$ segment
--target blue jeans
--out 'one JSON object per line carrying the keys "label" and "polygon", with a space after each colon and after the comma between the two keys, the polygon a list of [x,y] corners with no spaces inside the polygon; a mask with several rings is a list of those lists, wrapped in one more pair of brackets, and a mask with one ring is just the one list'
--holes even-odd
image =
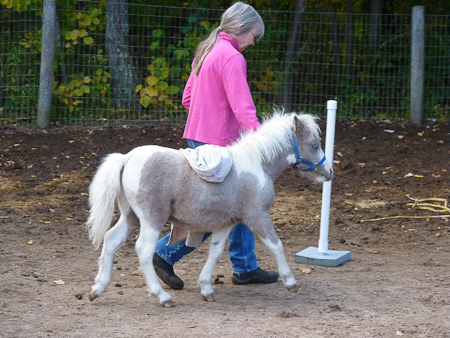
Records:
{"label": "blue jeans", "polygon": [[[228,252],[232,263],[233,272],[238,274],[252,271],[258,268],[257,259],[254,252],[255,246],[255,239],[251,230],[243,223],[239,223],[232,228],[228,238],[229,244],[229,248]],[[186,246],[185,241],[170,246],[166,246],[169,241],[170,233],[160,239],[157,244],[156,253],[168,263],[173,265],[180,260],[186,255],[195,250],[193,247]],[[195,148],[204,144],[193,140],[188,140],[188,144],[190,148]],[[212,233],[206,233],[203,239],[204,242]]]}

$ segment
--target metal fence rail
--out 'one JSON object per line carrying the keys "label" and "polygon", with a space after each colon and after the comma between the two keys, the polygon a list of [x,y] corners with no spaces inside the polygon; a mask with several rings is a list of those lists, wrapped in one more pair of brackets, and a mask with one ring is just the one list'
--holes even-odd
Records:
{"label": "metal fence rail", "polygon": [[[383,15],[377,36],[371,35],[372,22],[369,14],[338,14],[305,12],[302,16],[298,44],[292,62],[286,67],[288,41],[294,13],[279,11],[259,11],[265,23],[266,32],[264,38],[244,52],[248,65],[248,81],[259,115],[270,114],[274,105],[284,105],[288,96],[292,110],[309,112],[323,117],[326,112],[325,105],[327,100],[334,99],[339,102],[338,119],[369,118],[398,120],[408,118],[410,109],[411,15]],[[130,98],[120,103],[113,90],[123,75],[113,67],[108,49],[111,39],[106,33],[107,24],[105,2],[90,1],[76,9],[58,9],[58,26],[52,108],[52,124],[80,124],[78,125],[184,123],[188,112],[181,106],[182,92],[189,73],[195,47],[218,23],[222,10],[175,7],[128,5],[128,23],[124,36],[128,47],[126,53],[132,66],[134,84]],[[3,8],[0,29],[0,125],[15,124],[30,125],[35,123],[37,111],[42,24],[37,10],[18,11]],[[426,37],[424,101],[424,117],[449,118],[450,111],[450,16],[426,15]]]}

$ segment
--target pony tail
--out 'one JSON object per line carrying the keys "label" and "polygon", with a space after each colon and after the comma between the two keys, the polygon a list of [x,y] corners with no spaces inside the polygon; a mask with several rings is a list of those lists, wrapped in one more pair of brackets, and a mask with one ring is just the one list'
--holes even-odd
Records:
{"label": "pony tail", "polygon": [[193,64],[193,68],[192,72],[196,75],[198,75],[204,60],[207,55],[211,50],[214,46],[218,40],[219,36],[219,32],[223,30],[220,26],[218,27],[212,31],[208,38],[202,41],[198,46],[196,51],[196,55]]}
{"label": "pony tail", "polygon": [[89,234],[89,238],[97,250],[104,238],[105,234],[110,227],[113,217],[115,206],[115,202],[118,195],[121,191],[121,176],[122,170],[129,156],[118,153],[112,153],[105,158],[94,176],[89,189],[90,216],[86,224]]}

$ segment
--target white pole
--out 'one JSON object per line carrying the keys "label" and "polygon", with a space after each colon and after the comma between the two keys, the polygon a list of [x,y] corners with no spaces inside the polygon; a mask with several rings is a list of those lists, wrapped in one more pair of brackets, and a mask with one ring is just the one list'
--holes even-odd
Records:
{"label": "white pole", "polygon": [[[321,216],[320,231],[320,235],[318,245],[318,254],[326,254],[328,251],[328,239],[329,225],[330,211],[331,189],[331,181],[323,183]],[[337,101],[329,100],[327,103],[327,119],[326,134],[325,155],[328,161],[333,165],[334,144],[335,134],[335,128],[337,104]]]}

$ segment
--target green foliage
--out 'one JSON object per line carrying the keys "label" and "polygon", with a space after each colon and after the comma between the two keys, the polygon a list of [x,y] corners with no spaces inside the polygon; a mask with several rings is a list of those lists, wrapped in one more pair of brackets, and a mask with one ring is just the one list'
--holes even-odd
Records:
{"label": "green foliage", "polygon": [[69,112],[74,112],[76,107],[84,102],[80,98],[89,96],[106,98],[105,97],[109,90],[109,78],[111,77],[110,73],[102,68],[96,68],[95,75],[93,78],[86,76],[81,79],[75,79],[66,84],[60,84],[59,87],[54,80],[54,94],[58,96],[61,102],[68,108]]}
{"label": "green foliage", "polygon": [[[129,2],[129,44],[137,79],[136,98],[140,103],[139,111],[125,112],[113,110],[109,62],[103,51],[105,46],[106,1],[79,1],[57,0],[59,26],[58,46],[55,63],[54,94],[54,117],[62,116],[86,120],[117,119],[125,118],[176,119],[181,123],[186,113],[180,102],[196,46],[217,26],[221,12],[231,4],[224,0],[185,2],[159,0],[151,6],[140,0]],[[303,17],[299,46],[294,61],[287,70],[294,74],[292,99],[293,109],[324,114],[322,107],[327,100],[334,98],[339,101],[339,111],[345,118],[374,117],[407,118],[409,107],[410,18],[406,16],[384,16],[381,29],[380,44],[374,47],[369,42],[370,15],[355,14],[353,18],[353,58],[351,67],[345,63],[349,47],[346,43],[346,0],[332,0],[338,12],[338,25],[340,74],[337,70],[328,1],[307,2],[307,11]],[[7,121],[32,121],[36,113],[40,63],[42,0],[0,0],[1,13],[0,38],[0,84],[1,88],[0,113],[12,117]],[[294,1],[282,0],[250,0],[250,4],[260,12],[266,24],[265,37],[255,45],[244,52],[247,62],[249,84],[259,115],[270,115],[274,104],[283,104],[287,42],[291,28]],[[426,80],[424,97],[425,117],[448,118],[450,109],[448,90],[450,62],[448,16],[442,15],[441,29],[431,27],[427,18]],[[411,6],[390,1],[383,10],[388,13],[410,13]],[[427,13],[444,9],[450,5],[433,0],[427,3]],[[355,13],[368,12],[367,1],[358,0],[353,2]]]}
{"label": "green foliage", "polygon": [[9,9],[13,9],[17,11],[34,10],[40,10],[42,7],[42,0],[1,0],[0,3],[4,8]]}
{"label": "green foliage", "polygon": [[166,59],[155,59],[148,67],[150,74],[146,79],[146,86],[140,85],[137,86],[136,91],[140,93],[140,104],[146,108],[151,104],[158,106],[165,106],[171,108],[171,107],[178,108],[171,98],[173,94],[176,95],[180,90],[180,88],[176,86],[168,84],[167,80],[172,69],[169,68]]}
{"label": "green foliage", "polygon": [[183,26],[177,34],[173,34],[160,28],[154,29],[151,33],[152,39],[149,46],[152,61],[147,67],[148,73],[145,78],[145,83],[137,86],[135,91],[139,93],[140,99],[140,105],[151,110],[165,110],[169,115],[171,111],[183,110],[181,103],[182,90],[190,72],[191,56],[197,44],[210,33],[211,25],[208,21],[199,21],[196,16],[191,15],[187,19],[187,25]]}

